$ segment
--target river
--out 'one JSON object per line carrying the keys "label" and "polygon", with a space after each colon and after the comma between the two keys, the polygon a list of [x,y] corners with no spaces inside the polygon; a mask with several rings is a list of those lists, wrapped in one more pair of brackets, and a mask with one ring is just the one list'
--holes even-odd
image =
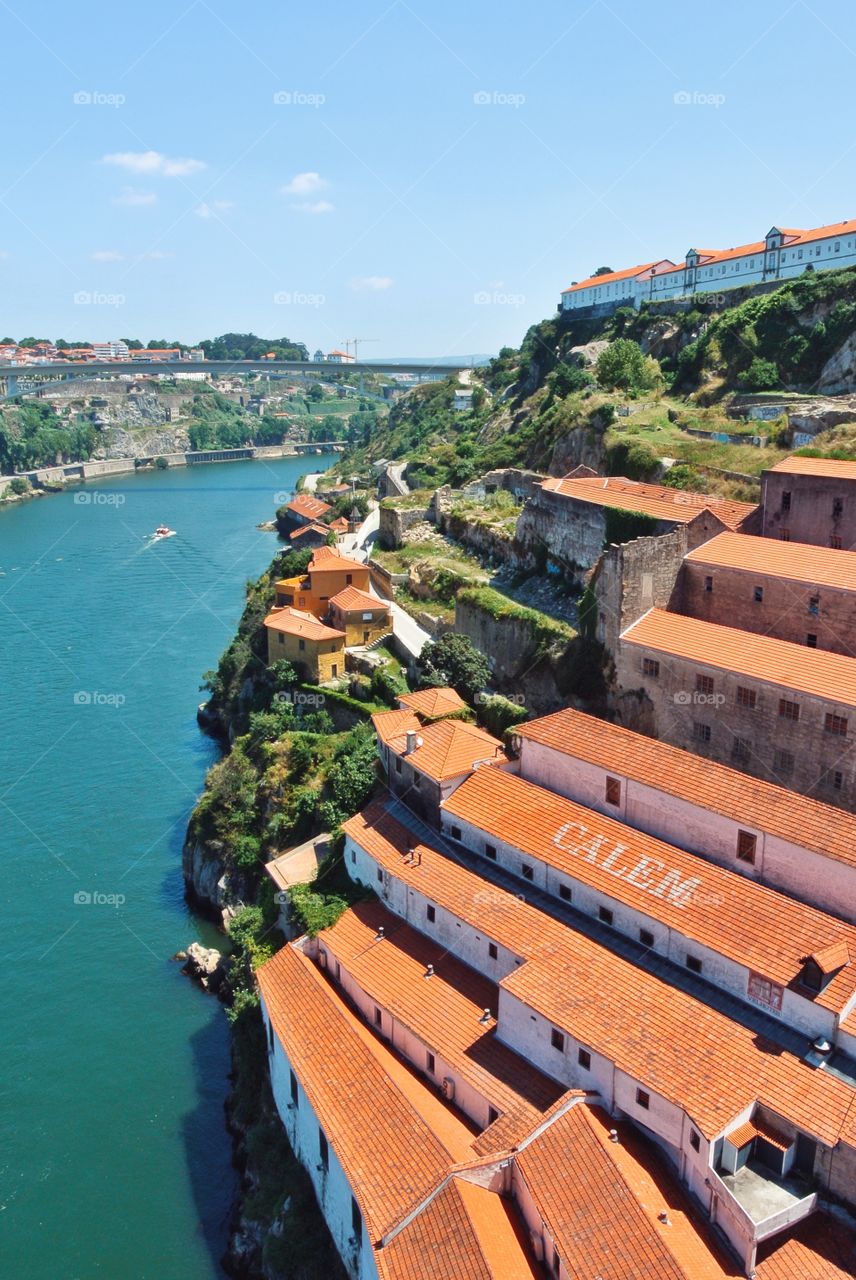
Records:
{"label": "river", "polygon": [[[294,485],[306,459],[202,466],[117,479],[0,510],[0,867],[3,876],[0,1118],[0,1275],[32,1280],[209,1280],[218,1277],[235,1183],[223,1118],[228,1066],[228,1025],[218,1003],[195,988],[170,957],[196,937],[216,941],[214,929],[191,916],[182,897],[181,850],[186,821],[217,750],[195,723],[201,673],[214,666],[241,616],[245,582],[266,567],[278,544],[275,535],[255,529]],[[148,536],[163,521],[178,535],[153,545]]]}

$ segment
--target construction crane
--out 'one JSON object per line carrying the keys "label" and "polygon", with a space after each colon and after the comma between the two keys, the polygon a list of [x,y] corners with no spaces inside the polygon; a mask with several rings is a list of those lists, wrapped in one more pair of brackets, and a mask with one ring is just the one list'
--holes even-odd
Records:
{"label": "construction crane", "polygon": [[359,358],[358,352],[360,343],[369,343],[378,342],[378,339],[369,338],[369,339],[357,337],[349,340],[343,340],[346,350],[346,354],[350,355],[350,348],[353,344],[354,352],[354,358],[357,362]]}

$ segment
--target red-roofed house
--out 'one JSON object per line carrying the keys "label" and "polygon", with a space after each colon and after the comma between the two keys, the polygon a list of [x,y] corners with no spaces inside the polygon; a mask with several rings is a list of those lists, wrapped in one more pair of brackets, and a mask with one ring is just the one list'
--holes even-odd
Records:
{"label": "red-roofed house", "polygon": [[331,625],[345,633],[347,646],[368,646],[392,632],[392,618],[388,603],[352,585],[344,587],[329,599],[329,618]]}
{"label": "red-roofed house", "polygon": [[336,679],[345,673],[344,657],[345,637],[343,632],[324,625],[312,614],[288,606],[274,609],[264,620],[268,642],[268,665],[283,659],[288,660],[306,677],[317,683]]}
{"label": "red-roofed house", "polygon": [[791,456],[762,474],[763,533],[765,537],[853,552],[856,547],[856,461],[841,461],[832,459]]}

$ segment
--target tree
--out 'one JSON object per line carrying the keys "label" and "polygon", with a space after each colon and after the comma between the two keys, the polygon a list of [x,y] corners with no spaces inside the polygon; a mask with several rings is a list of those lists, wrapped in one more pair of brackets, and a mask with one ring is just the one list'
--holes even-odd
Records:
{"label": "tree", "polygon": [[322,401],[324,398],[324,391],[322,386],[318,383],[312,383],[308,389],[306,396],[307,399],[316,403]]}
{"label": "tree", "polygon": [[465,701],[472,702],[491,677],[488,659],[473,644],[469,637],[463,634],[449,633],[425,645],[417,665],[423,685],[447,684],[456,690]]}
{"label": "tree", "polygon": [[612,274],[614,269],[607,266],[601,266],[594,271],[592,278]]}
{"label": "tree", "polygon": [[660,377],[659,366],[655,360],[644,355],[638,343],[630,339],[620,338],[614,341],[601,353],[596,365],[597,380],[604,389],[619,389],[629,391],[637,391],[654,387]]}

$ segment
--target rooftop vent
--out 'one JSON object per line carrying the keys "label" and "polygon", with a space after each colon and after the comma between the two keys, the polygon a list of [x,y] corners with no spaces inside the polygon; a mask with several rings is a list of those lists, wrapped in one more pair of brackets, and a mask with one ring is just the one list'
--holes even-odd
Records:
{"label": "rooftop vent", "polygon": [[663,1224],[667,1226],[671,1225],[670,1219],[667,1210],[661,1210],[658,1214],[658,1221]]}
{"label": "rooftop vent", "polygon": [[619,1135],[617,1130],[613,1128],[609,1132],[609,1141],[616,1143],[619,1141]]}
{"label": "rooftop vent", "polygon": [[481,1024],[486,1024],[491,1020],[492,1016],[490,1008],[484,1008],[483,1012],[479,1020]]}
{"label": "rooftop vent", "polygon": [[406,732],[406,741],[405,754],[409,755],[417,748],[418,736],[415,730],[411,730]]}
{"label": "rooftop vent", "polygon": [[379,926],[375,936],[375,940],[382,940],[385,935],[385,930],[384,926]]}
{"label": "rooftop vent", "polygon": [[428,964],[425,971],[424,978],[431,978],[434,974],[434,968],[433,964]]}
{"label": "rooftop vent", "polygon": [[829,1054],[834,1046],[823,1036],[819,1036],[813,1043],[812,1047],[817,1053],[825,1055]]}

